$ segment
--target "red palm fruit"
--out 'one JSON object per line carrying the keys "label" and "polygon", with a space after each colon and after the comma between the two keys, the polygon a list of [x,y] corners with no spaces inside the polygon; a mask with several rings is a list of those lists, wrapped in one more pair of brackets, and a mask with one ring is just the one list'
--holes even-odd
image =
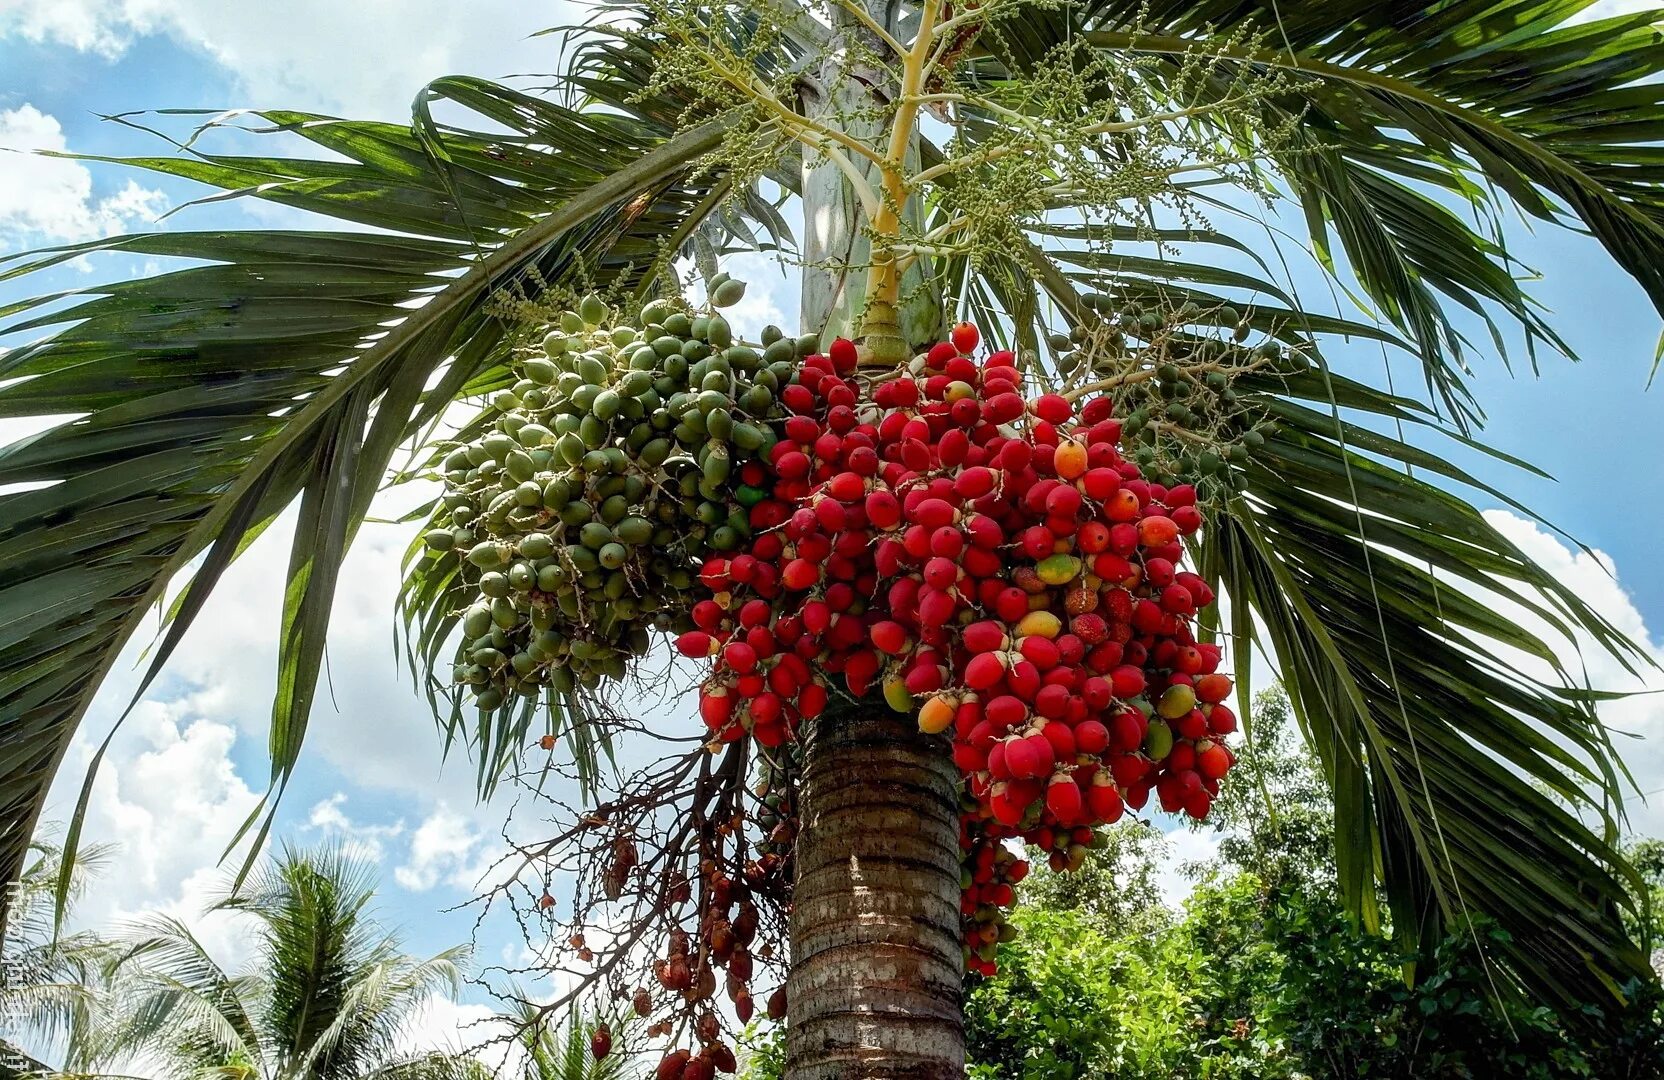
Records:
{"label": "red palm fruit", "polygon": [[1131,802],[1131,788],[1145,781],[1150,769],[1149,765],[1140,755],[1133,753],[1124,753],[1110,759],[1110,771],[1117,785],[1128,793],[1128,802],[1138,808],[1143,804]]}
{"label": "red palm fruit", "polygon": [[812,413],[816,407],[815,394],[808,387],[798,384],[791,384],[781,389],[780,396],[781,401],[791,412],[801,415]]}
{"label": "red palm fruit", "polygon": [[1221,674],[1206,674],[1197,679],[1195,685],[1197,697],[1203,702],[1212,704],[1224,701],[1232,692],[1232,683],[1229,677]]}
{"label": "red palm fruit", "polygon": [[974,384],[979,380],[979,368],[975,361],[966,356],[956,356],[946,361],[943,366],[943,373],[953,380]]}
{"label": "red palm fruit", "polygon": [[[1102,516],[1106,521],[1117,524],[1130,523],[1137,521],[1141,512],[1141,507],[1137,496],[1128,488],[1123,486],[1102,501]],[[1133,545],[1129,545],[1123,554],[1129,554]]]}
{"label": "red palm fruit", "polygon": [[764,691],[752,696],[749,707],[754,722],[761,725],[771,725],[779,722],[783,709],[783,700],[771,691]]}
{"label": "red palm fruit", "polygon": [[[998,393],[988,399],[984,411],[984,418],[994,424],[1005,424],[1015,420],[1023,415],[1027,405],[1020,394],[1015,392]],[[1013,468],[1013,466],[1002,463],[1006,468]]]}
{"label": "red palm fruit", "polygon": [[1182,646],[1175,649],[1169,665],[1177,672],[1187,677],[1194,676],[1201,673],[1204,663],[1202,653],[1192,646]]}
{"label": "red palm fruit", "polygon": [[904,687],[915,697],[931,693],[941,689],[945,681],[941,667],[927,654],[921,653],[904,678]]}
{"label": "red palm fruit", "polygon": [[829,430],[823,433],[816,438],[813,448],[815,456],[822,462],[835,463],[840,457],[843,445],[842,440],[837,433]]}
{"label": "red palm fruit", "polygon": [[1073,407],[1067,399],[1057,394],[1046,394],[1036,398],[1031,407],[1033,412],[1040,420],[1053,425],[1066,423],[1073,416]]}
{"label": "red palm fruit", "polygon": [[662,1058],[655,1071],[655,1080],[686,1080],[686,1070],[691,1054],[687,1049],[680,1049]]}
{"label": "red palm fruit", "polygon": [[970,438],[964,430],[953,428],[944,433],[937,446],[937,458],[943,466],[951,468],[965,463],[970,455],[971,445]]}
{"label": "red palm fruit", "polygon": [[681,1080],[714,1080],[715,1074],[715,1065],[710,1059],[702,1055],[688,1061],[681,1074]]}
{"label": "red palm fruit", "polygon": [[966,550],[960,558],[962,567],[968,575],[981,581],[996,579],[1003,569],[1005,564],[998,552],[978,547],[973,547]]}
{"label": "red palm fruit", "polygon": [[1033,426],[1032,436],[1034,440],[1034,446],[1032,452],[1032,467],[1035,472],[1043,476],[1051,476],[1054,471],[1052,458],[1055,450],[1055,432],[1051,432],[1051,438],[1042,439],[1049,426],[1037,421]]}
{"label": "red palm fruit", "polygon": [[951,589],[958,580],[960,569],[957,563],[950,558],[937,556],[929,559],[925,565],[923,574],[926,584],[934,589],[943,590]]}
{"label": "red palm fruit", "polygon": [[952,756],[956,766],[965,774],[972,774],[988,768],[988,755],[984,751],[964,742],[956,742],[953,748]]}
{"label": "red palm fruit", "polygon": [[708,685],[701,690],[699,707],[702,719],[708,728],[714,730],[724,727],[731,719],[734,711],[735,697],[724,687]]}
{"label": "red palm fruit", "polygon": [[734,688],[740,699],[748,699],[762,692],[765,686],[765,679],[763,675],[755,672],[740,676],[736,681]]}
{"label": "red palm fruit", "polygon": [[958,515],[953,506],[943,498],[932,497],[923,499],[912,510],[909,516],[914,523],[924,526],[927,530],[931,530],[956,523]]}
{"label": "red palm fruit", "polygon": [[1165,559],[1152,557],[1144,560],[1144,577],[1153,586],[1159,588],[1166,588],[1173,583],[1175,575],[1175,569],[1172,562]]}
{"label": "red palm fruit", "polygon": [[1101,754],[1109,746],[1110,732],[1100,721],[1090,719],[1082,722],[1074,727],[1074,737],[1077,749],[1082,752],[1090,754]]}
{"label": "red palm fruit", "polygon": [[954,479],[954,493],[962,499],[976,499],[988,494],[994,490],[998,477],[994,470],[984,466],[963,468]]}
{"label": "red palm fruit", "polygon": [[908,649],[909,637],[906,628],[896,622],[887,620],[876,623],[870,628],[869,633],[872,642],[880,651],[893,656],[900,655]]}
{"label": "red palm fruit", "polygon": [[1183,802],[1184,812],[1193,819],[1198,821],[1204,819],[1211,808],[1212,798],[1207,791],[1199,789],[1185,796]]}
{"label": "red palm fruit", "polygon": [[1093,648],[1088,654],[1086,661],[1088,668],[1098,675],[1106,676],[1122,662],[1124,651],[1121,644],[1113,640],[1109,640]]}
{"label": "red palm fruit", "polygon": [[950,410],[950,417],[958,429],[969,429],[975,426],[981,420],[983,412],[981,404],[975,399],[970,397],[962,397],[952,402]]}
{"label": "red palm fruit", "polygon": [[957,351],[950,342],[939,342],[932,346],[926,355],[926,367],[931,370],[939,370],[943,368],[947,361],[957,355]]}
{"label": "red palm fruit", "polygon": [[990,699],[984,711],[985,719],[995,730],[1004,731],[1023,723],[1028,718],[1028,707],[1018,698],[1011,695],[1001,695]]}
{"label": "red palm fruit", "polygon": [[973,695],[969,695],[958,704],[953,722],[957,738],[965,739],[980,726],[984,718],[984,711],[981,703]]}
{"label": "red palm fruit", "polygon": [[1060,658],[1058,648],[1052,640],[1036,635],[1031,635],[1021,639],[1018,644],[1018,651],[1041,672],[1056,666]]}
{"label": "red palm fruit", "polygon": [[832,362],[834,369],[842,374],[849,374],[855,370],[858,360],[858,354],[855,344],[846,338],[838,337],[832,342],[827,352],[827,356]]}
{"label": "red palm fruit", "polygon": [[798,713],[805,719],[811,719],[820,715],[824,710],[828,701],[828,690],[818,683],[809,683],[802,688],[797,697],[796,706]]}
{"label": "red palm fruit", "polygon": [[1032,448],[1027,443],[1017,440],[1013,440],[1004,444],[999,452],[998,464],[1006,472],[1019,473],[1028,468],[1032,459]]}
{"label": "red palm fruit", "polygon": [[1065,633],[1053,640],[1058,649],[1060,665],[1066,668],[1076,668],[1084,658],[1086,651],[1085,643],[1076,635],[1072,633]]}
{"label": "red palm fruit", "polygon": [[1130,622],[1139,634],[1153,635],[1161,632],[1165,614],[1159,604],[1149,599],[1140,599],[1135,602]]}
{"label": "red palm fruit", "polygon": [[1190,535],[1199,530],[1203,522],[1200,512],[1193,506],[1180,506],[1173,509],[1171,516],[1179,532],[1184,535]]}
{"label": "red palm fruit", "polygon": [[1019,659],[1012,663],[1006,674],[1006,684],[1011,693],[1026,701],[1032,701],[1040,688],[1041,684],[1041,676],[1037,667],[1027,659]]}
{"label": "red palm fruit", "polygon": [[1233,711],[1223,704],[1212,704],[1207,711],[1207,717],[1209,730],[1216,735],[1225,735],[1234,733],[1237,728],[1237,720]]}
{"label": "red palm fruit", "polygon": [[1008,782],[995,783],[990,793],[989,802],[991,810],[996,820],[1004,825],[1013,826],[1020,822],[1027,808],[1027,801],[1019,801],[1020,793],[1016,793]]}
{"label": "red palm fruit", "polygon": [[1109,723],[1109,736],[1110,744],[1116,751],[1127,753],[1137,749],[1143,744],[1146,735],[1147,723],[1141,713],[1136,709],[1124,709],[1113,716]]}
{"label": "red palm fruit", "polygon": [[1193,740],[1204,738],[1209,732],[1209,725],[1207,716],[1198,709],[1193,709],[1173,722],[1175,733],[1182,738]]}
{"label": "red palm fruit", "polygon": [[875,652],[863,649],[852,653],[845,662],[843,673],[850,693],[857,698],[864,696],[881,664]]}
{"label": "red palm fruit", "polygon": [[1050,745],[1043,737],[1034,736],[1035,742],[1030,742],[1030,737],[1014,736],[1003,741],[1005,762],[1013,777],[1024,779],[1036,778],[1045,774],[1054,762],[1046,760],[1054,755]]}
{"label": "red palm fruit", "polygon": [[835,533],[845,529],[847,515],[843,505],[834,499],[821,499],[813,506],[813,512],[821,529],[828,533]]}
{"label": "red palm fruit", "polygon": [[1109,681],[1101,676],[1093,675],[1085,679],[1082,683],[1080,692],[1085,705],[1094,712],[1099,712],[1107,708],[1113,699],[1113,690]]}
{"label": "red palm fruit", "polygon": [[1165,763],[1168,769],[1176,772],[1195,768],[1196,753],[1195,749],[1191,744],[1183,742],[1176,742],[1169,754]]}
{"label": "red palm fruit", "polygon": [[1174,615],[1190,615],[1194,609],[1194,602],[1189,591],[1178,585],[1168,585],[1160,593],[1160,605],[1163,610]]}
{"label": "red palm fruit", "polygon": [[820,569],[807,559],[799,558],[788,562],[783,570],[781,579],[786,588],[796,591],[803,591],[813,587],[820,579]]}
{"label": "red palm fruit", "polygon": [[1005,743],[1001,741],[993,741],[987,748],[987,769],[992,779],[996,781],[1006,781],[1011,779],[1010,767],[1005,758]]}
{"label": "red palm fruit", "polygon": [[1070,622],[1070,628],[1083,644],[1089,647],[1098,645],[1108,639],[1108,625],[1102,616],[1094,612],[1086,612],[1074,616]]}
{"label": "red palm fruit", "polygon": [[871,447],[862,445],[849,450],[846,456],[846,461],[849,469],[864,477],[874,476],[880,471],[881,461],[876,451]]}
{"label": "red palm fruit", "polygon": [[1043,526],[1032,526],[1022,532],[1019,542],[1023,553],[1031,559],[1040,560],[1052,554],[1055,539],[1050,530]]}
{"label": "red palm fruit", "polygon": [[967,625],[961,632],[961,644],[973,654],[987,653],[1008,647],[1009,641],[1003,626],[993,620],[984,620]]}
{"label": "red palm fruit", "polygon": [[1072,823],[1085,819],[1084,802],[1079,785],[1067,774],[1058,774],[1047,784],[1046,797],[1047,809],[1062,823]]}
{"label": "red palm fruit", "polygon": [[1138,666],[1124,665],[1115,669],[1110,676],[1112,688],[1117,699],[1126,700],[1134,698],[1143,693],[1146,687],[1145,673]]}
{"label": "red palm fruit", "polygon": [[862,476],[852,470],[835,474],[827,484],[825,490],[831,497],[843,502],[850,502],[863,497],[866,492],[865,482]]}
{"label": "red palm fruit", "polygon": [[1197,755],[1196,768],[1207,779],[1220,780],[1225,776],[1233,763],[1229,751],[1220,743],[1210,743]]}
{"label": "red palm fruit", "polygon": [[1172,518],[1162,514],[1151,514],[1140,519],[1137,524],[1139,544],[1146,548],[1155,548],[1171,543],[1179,534],[1179,528]]}
{"label": "red palm fruit", "polygon": [[1083,554],[1093,555],[1106,552],[1110,542],[1110,533],[1108,527],[1101,522],[1093,521],[1079,526],[1076,537],[1076,545]]}
{"label": "red palm fruit", "polygon": [[[784,430],[788,439],[802,446],[811,446],[821,433],[821,428],[813,418],[806,416],[791,416],[785,421]],[[786,446],[783,443],[776,446]]]}
{"label": "red palm fruit", "polygon": [[1124,809],[1124,804],[1120,794],[1113,785],[1111,777],[1100,771],[1095,775],[1092,783],[1087,792],[1087,802],[1092,818],[1103,823],[1112,824],[1122,816]]}
{"label": "red palm fruit", "polygon": [[593,1058],[598,1060],[604,1058],[610,1053],[612,1046],[612,1037],[610,1031],[606,1025],[602,1024],[591,1033],[589,1042]]}
{"label": "red palm fruit", "polygon": [[1045,496],[1045,507],[1048,517],[1072,520],[1079,510],[1082,500],[1080,492],[1072,486],[1058,485]]}
{"label": "red palm fruit", "polygon": [[1018,587],[1012,586],[1004,589],[1000,592],[994,605],[995,612],[1000,619],[1008,623],[1016,623],[1028,612],[1028,593]]}
{"label": "red palm fruit", "polygon": [[998,652],[985,652],[973,657],[965,669],[964,682],[967,687],[976,691],[985,691],[997,685],[1006,674],[1006,665],[1005,654]]}
{"label": "red palm fruit", "polygon": [[928,587],[921,592],[918,607],[918,616],[921,626],[931,628],[944,626],[955,614],[958,602],[952,593],[932,587]]}
{"label": "red palm fruit", "polygon": [[833,407],[848,407],[852,408],[858,403],[859,398],[854,388],[843,380],[829,380],[821,386],[822,394],[829,405]]}
{"label": "red palm fruit", "polygon": [[[804,629],[811,635],[822,635],[829,628],[833,611],[823,600],[810,600],[804,604],[800,616]],[[788,564],[787,573],[791,572],[791,564]]]}
{"label": "red palm fruit", "polygon": [[1060,719],[1067,711],[1070,694],[1066,686],[1056,684],[1044,685],[1035,696],[1035,709],[1042,716],[1052,719]]}
{"label": "red palm fruit", "polygon": [[676,640],[676,648],[685,656],[698,659],[707,658],[716,654],[720,647],[717,639],[707,632],[698,630],[682,633]]}
{"label": "red palm fruit", "polygon": [[962,527],[972,546],[986,550],[995,550],[1005,543],[1004,532],[994,518],[986,514],[974,514],[963,522]]}
{"label": "red palm fruit", "polygon": [[949,338],[950,342],[959,353],[968,354],[973,353],[980,341],[980,335],[976,327],[968,322],[960,322],[950,331]]}
{"label": "red palm fruit", "polygon": [[1051,744],[1056,760],[1065,764],[1070,764],[1074,761],[1077,749],[1078,741],[1074,731],[1068,724],[1061,722],[1052,722],[1045,725],[1041,730],[1041,734]]}

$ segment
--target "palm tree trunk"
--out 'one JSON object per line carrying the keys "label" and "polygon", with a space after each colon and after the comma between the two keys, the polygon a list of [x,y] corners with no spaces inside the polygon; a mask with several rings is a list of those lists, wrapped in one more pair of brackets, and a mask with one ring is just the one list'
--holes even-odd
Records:
{"label": "palm tree trunk", "polygon": [[880,701],[828,712],[807,731],[791,926],[792,967],[788,985],[787,1080],[944,1080],[964,1074],[957,781],[950,757],[908,717],[896,713]]}

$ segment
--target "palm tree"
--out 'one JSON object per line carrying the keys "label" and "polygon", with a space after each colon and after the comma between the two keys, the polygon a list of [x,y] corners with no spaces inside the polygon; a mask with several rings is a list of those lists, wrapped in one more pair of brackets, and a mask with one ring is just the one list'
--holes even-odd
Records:
{"label": "palm tree", "polygon": [[[1051,331],[1084,327],[1098,308],[1181,301],[1222,313],[1251,300],[1251,330],[1297,349],[1299,363],[1236,384],[1275,424],[1248,460],[1227,465],[1234,495],[1212,509],[1197,561],[1228,597],[1240,674],[1255,642],[1271,657],[1334,793],[1337,876],[1352,914],[1373,928],[1384,893],[1395,933],[1411,946],[1477,910],[1510,932],[1497,983],[1560,1003],[1612,992],[1648,970],[1623,921],[1634,874],[1614,844],[1625,775],[1572,656],[1465,588],[1502,588],[1552,625],[1637,664],[1632,646],[1447,486],[1490,490],[1428,444],[1483,450],[1459,313],[1521,331],[1533,355],[1568,351],[1521,285],[1499,224],[1509,211],[1587,231],[1664,309],[1664,189],[1657,172],[1664,48],[1647,12],[1583,21],[1591,0],[1342,0],[1305,4],[1196,0],[1099,0],[1067,5],[888,3],[752,0],[744,7],[651,5],[645,32],[603,28],[579,38],[553,93],[534,95],[476,78],[441,78],[422,90],[408,126],[271,109],[247,114],[264,134],[317,146],[319,157],[216,154],[204,148],[217,116],[174,154],[126,162],[335,220],[338,228],[145,233],[11,257],[0,279],[22,277],[96,251],[184,260],[167,273],[11,305],[12,331],[53,331],[0,357],[0,415],[85,414],[0,452],[0,483],[36,482],[0,508],[0,875],[15,877],[43,795],[102,677],[172,578],[195,564],[149,672],[157,672],[228,565],[283,509],[298,503],[271,730],[272,783],[280,790],[295,765],[313,701],[340,563],[400,447],[417,440],[454,400],[504,386],[511,335],[496,299],[601,283],[626,296],[658,288],[668,252],[796,247],[804,261],[803,330],[859,334],[889,357],[939,331],[943,294],[1000,340],[1045,353]],[[792,1028],[911,1060],[916,1075],[950,1075],[959,1054],[953,775],[898,719],[870,711],[842,737],[809,744],[805,792],[890,774],[912,794],[870,783],[800,837],[798,909],[836,912],[822,928],[796,927],[793,963],[814,994],[792,994]],[[1208,226],[1083,218],[1105,195],[1075,186],[1066,168],[1139,164],[1141,123],[1205,168],[1161,158],[1173,191],[1212,209]],[[869,968],[827,944],[863,904],[909,912],[871,942],[906,968],[905,1008],[873,1011]],[[1362,316],[1315,309],[1274,268],[1299,221],[1306,246]],[[441,719],[492,766],[525,740],[512,715],[477,724],[440,702]],[[417,652],[431,659],[454,624],[442,582],[409,598]],[[1410,396],[1330,345],[1346,336],[1414,365],[1426,390]],[[1099,140],[1065,162],[1034,147],[1060,130]],[[804,1038],[792,1050],[802,1076],[837,1075]],[[919,842],[901,861],[863,815]],[[1122,100],[1145,114],[1124,130],[1095,123]],[[992,207],[978,196],[1014,184],[1030,202]],[[1229,185],[1294,210],[1271,221]],[[855,858],[867,869],[858,899],[837,872]],[[782,216],[776,186],[802,211],[801,241]],[[961,249],[953,230],[1003,229]],[[1510,658],[1522,653],[1554,670],[1545,681]],[[1018,13],[982,36],[962,32],[1000,13]],[[742,151],[773,139],[765,167]]]}
{"label": "palm tree", "polygon": [[[569,1013],[564,1028],[553,1025],[539,1007],[521,994],[510,996],[508,1017],[516,1033],[516,1048],[519,1052],[521,1080],[618,1080],[629,1075],[629,1058],[617,1039],[631,1022],[622,1016],[592,1022],[581,1010],[574,1008]],[[612,1052],[597,1059],[592,1052],[591,1037],[604,1024],[613,1039]]]}
{"label": "palm tree", "polygon": [[[8,1019],[8,1039],[0,1039],[0,1078],[52,1071],[8,1040],[26,1034],[38,1045],[60,1051],[67,1070],[83,1069],[91,1060],[99,1035],[104,989],[103,970],[117,953],[117,945],[88,930],[55,933],[53,896],[58,883],[61,848],[41,840],[31,845],[31,858],[14,888],[9,918],[0,945],[0,1015]],[[81,852],[70,883],[70,902],[77,900],[106,861],[111,849],[105,845],[90,845]]]}
{"label": "palm tree", "polygon": [[396,1043],[412,1015],[434,992],[459,989],[468,948],[457,947],[423,960],[403,953],[397,938],[377,924],[369,910],[375,884],[367,868],[334,850],[306,853],[286,849],[239,890],[220,899],[213,908],[245,914],[257,922],[257,956],[250,970],[231,974],[215,960],[183,921],[156,915],[141,922],[115,967],[122,986],[103,1059],[157,1060],[168,1077],[209,1077],[245,1080],[476,1080],[485,1074],[477,1059],[458,1052],[403,1053]]}

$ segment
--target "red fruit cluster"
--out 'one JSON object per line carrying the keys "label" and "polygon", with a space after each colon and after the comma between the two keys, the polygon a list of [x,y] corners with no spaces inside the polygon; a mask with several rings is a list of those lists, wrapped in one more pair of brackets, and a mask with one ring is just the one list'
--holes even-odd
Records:
{"label": "red fruit cluster", "polygon": [[707,564],[702,576],[715,595],[693,614],[699,629],[678,639],[684,654],[716,659],[700,703],[706,721],[722,740],[750,733],[769,746],[791,736],[795,722],[825,708],[827,675],[839,675],[857,698],[877,684],[897,709],[917,709],[922,730],[947,733],[976,808],[966,815],[968,963],[986,971],[1001,928],[989,914],[1009,903],[1010,880],[997,876],[999,838],[1047,839],[1054,865],[1077,864],[1094,827],[1145,805],[1153,790],[1164,810],[1203,817],[1233,759],[1222,738],[1235,728],[1217,646],[1195,640],[1191,619],[1215,598],[1203,578],[1180,570],[1184,538],[1203,524],[1193,487],[1152,485],[1119,452],[1121,428],[1105,398],[1081,409],[1056,393],[1028,400],[1012,353],[1001,351],[975,362],[976,330],[963,325],[926,355],[916,371],[878,382],[864,407],[852,378],[856,347],[840,339],[826,357],[810,356],[781,398],[793,413],[769,459],[775,474],[769,512],[785,524],[758,536],[750,552]]}

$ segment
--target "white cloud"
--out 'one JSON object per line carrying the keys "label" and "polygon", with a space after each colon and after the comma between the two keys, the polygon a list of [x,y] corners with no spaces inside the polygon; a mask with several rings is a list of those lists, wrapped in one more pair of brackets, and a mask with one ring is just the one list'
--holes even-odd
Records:
{"label": "white cloud", "polygon": [[374,825],[353,820],[342,810],[348,799],[347,793],[338,792],[327,799],[319,801],[312,807],[303,830],[308,833],[314,833],[324,840],[340,843],[348,854],[357,859],[378,865],[385,859],[388,842],[401,837],[405,831],[403,820],[387,825]]}
{"label": "white cloud", "polygon": [[77,161],[36,155],[35,150],[64,152],[68,146],[59,120],[26,103],[15,109],[0,110],[0,248],[17,247],[19,241],[63,242],[93,239],[152,222],[166,207],[163,193],[142,187],[132,180],[112,195],[96,195],[91,172]]}
{"label": "white cloud", "polygon": [[[1620,661],[1594,646],[1588,634],[1578,633],[1574,646],[1517,604],[1501,601],[1506,613],[1537,633],[1552,646],[1565,646],[1558,651],[1572,671],[1586,671],[1589,685],[1596,690],[1633,692],[1634,696],[1600,705],[1599,712],[1624,760],[1639,783],[1642,795],[1626,800],[1630,828],[1639,835],[1664,836],[1664,672],[1642,666],[1638,674],[1628,671]],[[1559,581],[1569,587],[1595,611],[1641,647],[1645,656],[1664,666],[1664,643],[1656,639],[1622,583],[1615,563],[1603,551],[1584,552],[1517,515],[1502,511],[1489,511],[1486,519]],[[1508,658],[1526,672],[1549,677],[1548,666],[1541,661],[1510,652]]]}
{"label": "white cloud", "polygon": [[443,882],[470,890],[481,876],[476,856],[489,853],[482,852],[483,834],[469,819],[441,805],[418,826],[412,835],[407,862],[394,870],[394,877],[399,884],[412,891],[426,891]]}
{"label": "white cloud", "polygon": [[[260,798],[237,774],[229,757],[237,731],[205,715],[190,698],[168,703],[145,701],[137,707],[101,770],[88,805],[83,843],[109,842],[117,846],[77,910],[77,921],[106,930],[143,913],[157,911],[178,917],[195,926],[211,950],[225,962],[248,955],[250,945],[245,929],[229,916],[202,917],[205,908],[220,892],[226,877],[216,862]],[[92,752],[84,739],[62,772],[78,785]]]}
{"label": "white cloud", "polygon": [[219,64],[252,105],[276,105],[375,118],[405,118],[417,89],[438,76],[466,73],[496,78],[518,73],[558,71],[556,37],[528,39],[536,31],[581,20],[586,9],[563,1],[531,5],[510,0],[475,0],[466,4],[439,0],[311,0],[239,5],[233,18],[220,0],[0,0],[0,40],[8,35],[116,57],[142,36],[163,35]]}

